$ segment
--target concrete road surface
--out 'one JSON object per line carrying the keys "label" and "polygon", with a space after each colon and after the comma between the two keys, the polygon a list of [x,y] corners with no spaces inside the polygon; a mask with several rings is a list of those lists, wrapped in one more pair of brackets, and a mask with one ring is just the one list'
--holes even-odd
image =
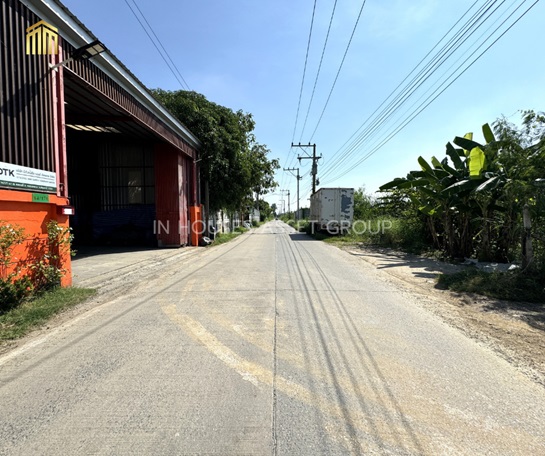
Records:
{"label": "concrete road surface", "polygon": [[295,232],[281,222],[272,222],[230,243],[204,250],[185,263],[169,262],[153,274],[147,272],[129,292],[80,316],[0,359],[0,455],[421,455],[545,455],[545,391],[499,357],[426,312],[412,296],[381,280],[374,269],[344,252]]}

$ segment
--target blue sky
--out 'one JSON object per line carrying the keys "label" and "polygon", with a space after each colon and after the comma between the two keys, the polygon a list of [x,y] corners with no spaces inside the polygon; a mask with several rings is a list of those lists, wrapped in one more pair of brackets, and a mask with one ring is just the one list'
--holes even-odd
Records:
{"label": "blue sky", "polygon": [[[233,109],[252,113],[256,122],[256,138],[271,149],[271,157],[280,158],[282,167],[297,166],[304,177],[301,183],[301,206],[307,205],[310,188],[310,159],[299,163],[294,158],[300,150],[290,148],[291,142],[316,143],[318,153],[324,157],[319,161],[318,175],[323,186],[365,187],[368,193],[376,191],[380,185],[417,167],[417,156],[444,158],[445,143],[472,130],[479,141],[481,125],[504,115],[517,123],[520,109],[545,110],[545,61],[542,57],[541,31],[545,14],[545,2],[540,2],[438,98],[392,139],[356,167],[358,161],[383,141],[419,104],[418,99],[436,83],[446,77],[476,49],[479,35],[483,41],[501,21],[508,20],[493,37],[506,29],[534,0],[487,1],[483,0],[367,0],[327,108],[315,134],[311,137],[329,94],[362,4],[360,0],[338,0],[311,108],[308,108],[335,0],[317,0],[305,78],[295,133],[296,117],[314,0],[191,0],[135,1],[173,59],[190,89],[203,94],[210,100]],[[124,0],[104,1],[64,0],[64,4],[149,88],[182,89],[143,30]],[[396,109],[385,125],[357,147],[350,148],[350,158],[337,163],[348,141],[405,77],[473,4],[472,13],[488,2],[497,9],[486,23],[437,71],[431,76],[406,104]],[[277,179],[283,189],[289,189],[294,209],[296,181],[289,173],[278,172]],[[277,191],[265,199],[278,204],[281,197]],[[520,11],[507,19],[508,14],[521,5]],[[490,41],[469,61],[474,59]]]}

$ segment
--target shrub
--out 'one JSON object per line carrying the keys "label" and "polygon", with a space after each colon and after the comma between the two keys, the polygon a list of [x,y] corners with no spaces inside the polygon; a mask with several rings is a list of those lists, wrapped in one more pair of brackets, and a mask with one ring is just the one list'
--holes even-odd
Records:
{"label": "shrub", "polygon": [[449,289],[456,292],[471,292],[487,296],[493,298],[514,301],[523,301],[543,304],[545,301],[545,271],[535,271],[530,274],[521,271],[495,272],[487,272],[476,269],[468,269],[452,274],[441,274],[438,278],[438,288]]}
{"label": "shrub", "polygon": [[17,279],[15,279],[11,276],[5,279],[0,279],[0,315],[17,306],[33,293],[34,288],[29,277],[24,277]]}
{"label": "shrub", "polygon": [[12,256],[14,247],[23,243],[25,239],[24,228],[21,227],[15,224],[8,223],[0,220],[0,277],[4,277],[7,276],[7,271],[12,262]]}
{"label": "shrub", "polygon": [[427,239],[425,227],[420,219],[416,217],[397,218],[386,216],[359,222],[354,226],[355,233],[348,234],[351,240],[362,242],[366,244],[384,246],[382,247],[400,248],[414,253],[423,251],[427,249],[429,245]]}
{"label": "shrub", "polygon": [[[22,276],[20,264],[13,268],[13,251],[15,247],[25,241],[24,229],[17,225],[0,221],[0,314],[19,305],[27,298],[34,294],[60,287],[61,279],[66,272],[61,262],[62,256],[67,253],[74,254],[71,250],[72,237],[70,228],[62,228],[57,222],[52,220],[47,223],[47,237],[45,241],[37,238],[29,243],[29,249],[33,252],[26,260],[32,263],[28,266],[29,271],[27,275]],[[11,268],[12,272],[7,272]]]}
{"label": "shrub", "polygon": [[62,255],[69,253],[73,256],[75,252],[71,251],[71,245],[73,238],[71,232],[71,228],[64,228],[59,226],[58,222],[52,220],[47,223],[47,243],[44,254],[30,266],[32,273],[34,283],[36,291],[41,291],[50,290],[60,286],[62,278],[66,272],[61,262]]}

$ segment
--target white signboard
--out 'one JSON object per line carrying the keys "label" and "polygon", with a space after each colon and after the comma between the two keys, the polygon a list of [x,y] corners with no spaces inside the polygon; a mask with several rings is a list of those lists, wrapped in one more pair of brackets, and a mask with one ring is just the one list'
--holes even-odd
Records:
{"label": "white signboard", "polygon": [[0,187],[5,187],[27,191],[38,191],[52,193],[56,193],[56,173],[47,171],[0,162]]}

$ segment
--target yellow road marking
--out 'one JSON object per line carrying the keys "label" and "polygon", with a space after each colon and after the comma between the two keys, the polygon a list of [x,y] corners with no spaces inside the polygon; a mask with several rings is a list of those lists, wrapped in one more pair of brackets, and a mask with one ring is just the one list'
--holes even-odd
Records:
{"label": "yellow road marking", "polygon": [[[221,361],[236,372],[245,380],[258,387],[262,384],[272,387],[274,379],[276,389],[289,396],[320,410],[334,419],[338,426],[326,426],[329,435],[335,440],[346,447],[349,452],[353,452],[356,445],[357,447],[356,454],[362,454],[370,449],[364,447],[362,442],[347,436],[341,423],[345,423],[348,412],[339,406],[316,394],[299,384],[277,375],[275,380],[272,371],[245,359],[223,344],[200,323],[187,315],[178,313],[175,305],[162,306],[163,312],[175,323],[179,326],[191,337],[202,344]],[[374,422],[374,430],[381,428],[381,438],[387,438],[392,434],[391,424]],[[362,428],[365,423],[360,419],[353,419],[352,427],[360,429],[364,434],[369,432]]]}

